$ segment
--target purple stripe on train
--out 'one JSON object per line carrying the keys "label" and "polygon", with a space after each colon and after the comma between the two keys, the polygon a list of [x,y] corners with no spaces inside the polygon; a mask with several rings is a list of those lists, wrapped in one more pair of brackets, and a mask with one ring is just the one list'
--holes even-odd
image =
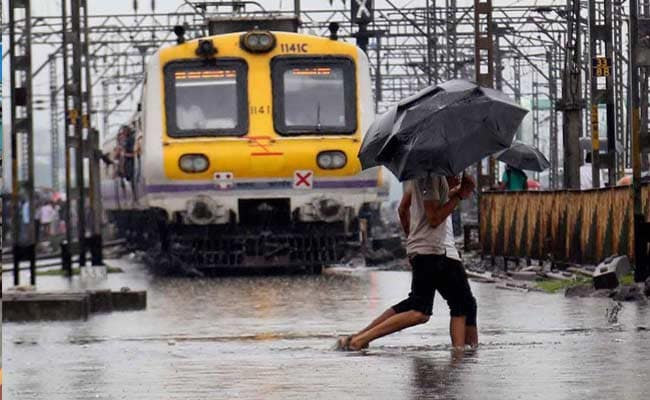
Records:
{"label": "purple stripe on train", "polygon": [[[147,193],[158,193],[171,192],[175,193],[191,191],[220,191],[243,190],[259,190],[282,189],[292,189],[292,181],[280,181],[278,182],[239,182],[235,183],[233,188],[227,189],[221,189],[215,184],[191,184],[169,185],[147,185],[146,188]],[[314,189],[339,189],[362,188],[371,188],[377,186],[377,180],[358,180],[354,181],[314,181]]]}

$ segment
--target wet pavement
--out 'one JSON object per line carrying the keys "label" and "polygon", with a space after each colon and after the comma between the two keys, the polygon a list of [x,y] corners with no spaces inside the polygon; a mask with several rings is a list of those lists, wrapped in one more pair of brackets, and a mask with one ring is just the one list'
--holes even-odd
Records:
{"label": "wet pavement", "polygon": [[[650,331],[637,329],[650,326],[650,306],[625,304],[615,325],[608,321],[606,309],[614,304],[608,299],[566,299],[561,295],[502,291],[491,284],[471,283],[479,305],[480,348],[457,358],[448,348],[448,307],[438,296],[430,323],[375,341],[366,353],[343,353],[330,350],[337,336],[360,328],[408,292],[410,272],[339,268],[329,269],[321,276],[235,277],[208,279],[163,278],[149,276],[145,269],[124,259],[111,261],[111,265],[125,268],[125,274],[110,274],[107,280],[93,287],[148,289],[148,310],[94,315],[86,322],[4,323],[4,355],[4,390],[6,399],[308,399],[646,399],[650,390]],[[90,286],[76,278],[70,283],[59,277],[38,277],[40,290]],[[12,280],[5,273],[4,286]]]}

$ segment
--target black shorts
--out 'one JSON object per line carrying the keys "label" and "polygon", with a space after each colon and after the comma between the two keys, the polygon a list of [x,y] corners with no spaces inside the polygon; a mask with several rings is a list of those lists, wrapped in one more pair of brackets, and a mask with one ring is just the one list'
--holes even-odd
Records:
{"label": "black shorts", "polygon": [[413,310],[419,311],[427,315],[432,315],[434,296],[436,289],[448,303],[451,317],[466,316],[466,326],[476,326],[477,312],[476,302],[470,288],[465,270],[461,262],[442,255],[416,255],[410,259],[412,267],[412,274],[411,291],[408,298],[393,306],[393,310],[397,313]]}

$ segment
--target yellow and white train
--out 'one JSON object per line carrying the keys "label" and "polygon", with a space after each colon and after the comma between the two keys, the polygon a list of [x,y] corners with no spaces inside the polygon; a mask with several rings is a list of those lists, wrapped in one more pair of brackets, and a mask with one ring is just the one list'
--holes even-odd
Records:
{"label": "yellow and white train", "polygon": [[104,142],[104,151],[114,155],[114,164],[105,170],[102,187],[105,208],[109,217],[124,234],[158,250],[161,257],[157,262],[166,268],[190,268],[201,271],[235,268],[274,267],[320,271],[322,266],[336,262],[342,257],[347,243],[358,240],[358,217],[376,208],[387,190],[379,169],[362,171],[357,156],[363,135],[374,118],[373,100],[367,56],[357,46],[337,40],[291,32],[253,29],[242,32],[226,33],[188,41],[181,39],[177,45],[159,49],[148,61],[139,110],[129,123],[131,130]]}

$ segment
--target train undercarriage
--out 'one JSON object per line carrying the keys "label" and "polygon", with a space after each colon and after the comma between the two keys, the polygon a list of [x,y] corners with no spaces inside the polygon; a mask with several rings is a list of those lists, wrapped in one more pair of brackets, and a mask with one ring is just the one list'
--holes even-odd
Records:
{"label": "train undercarriage", "polygon": [[258,219],[255,224],[248,220],[224,224],[188,224],[179,217],[170,222],[163,210],[111,210],[108,218],[117,230],[119,236],[127,239],[132,247],[146,252],[147,262],[156,273],[167,274],[210,275],[235,273],[239,274],[281,272],[320,273],[325,266],[341,262],[360,248],[359,224],[357,218],[347,224],[343,222],[314,222],[306,223]]}

